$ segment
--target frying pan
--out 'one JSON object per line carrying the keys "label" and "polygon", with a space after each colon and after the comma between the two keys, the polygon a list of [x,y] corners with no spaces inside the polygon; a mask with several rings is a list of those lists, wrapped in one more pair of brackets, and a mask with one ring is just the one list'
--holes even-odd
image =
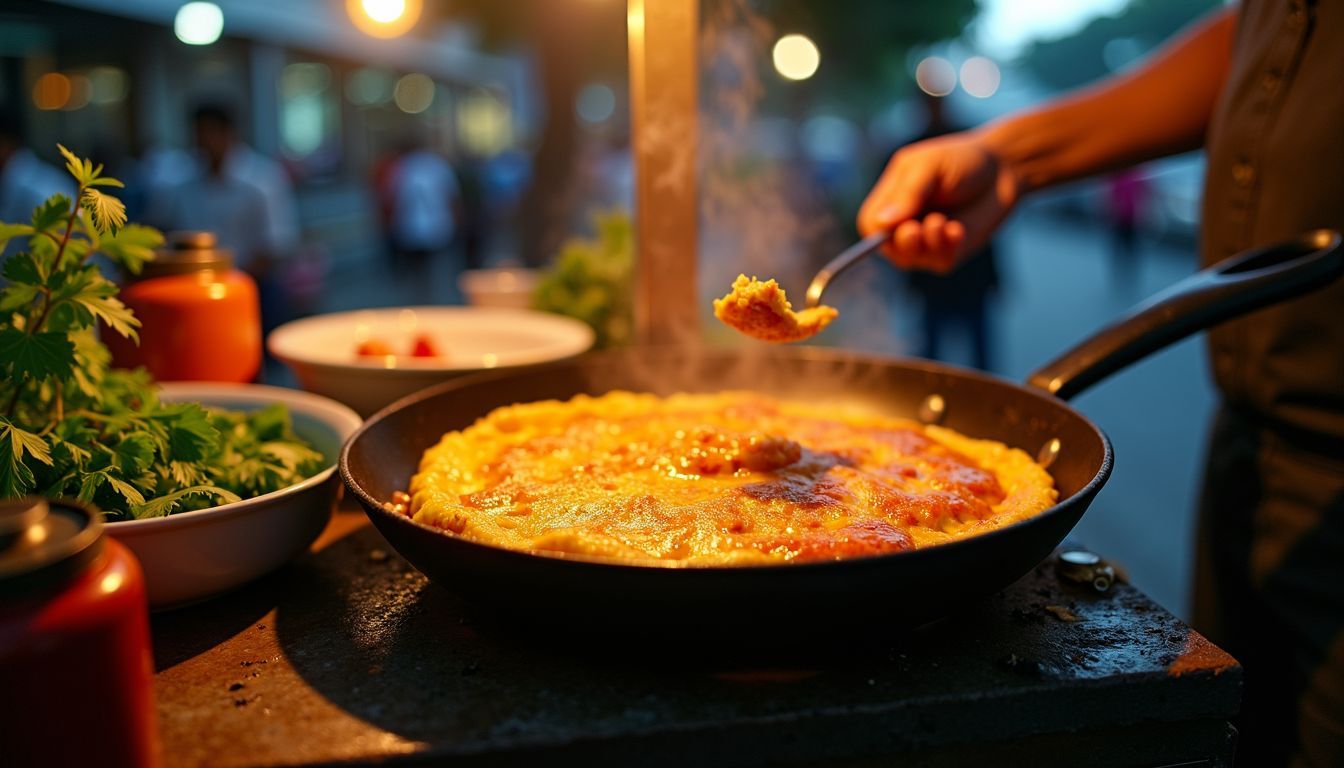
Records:
{"label": "frying pan", "polygon": [[[1219,322],[1324,286],[1344,272],[1340,234],[1322,229],[1267,248],[1246,252],[1183,280],[1031,375],[1026,386],[937,362],[870,357],[812,347],[775,347],[734,351],[654,347],[595,353],[569,361],[459,378],[402,399],[372,417],[345,445],[339,462],[342,477],[390,546],[431,579],[497,615],[541,621],[550,627],[687,631],[708,628],[770,633],[879,623],[915,626],[1004,589],[1048,556],[1079,520],[1112,471],[1112,448],[1104,432],[1064,401],[1113,372],[1170,343]],[[1026,451],[1046,464],[1059,492],[1058,504],[1030,519],[974,537],[924,549],[830,561],[758,566],[682,567],[631,564],[574,555],[514,551],[464,539],[383,509],[381,503],[408,486],[423,453],[447,431],[464,428],[498,406],[615,389],[658,392],[747,389],[814,401],[867,401],[890,413],[938,423],[971,436],[997,440]]]}

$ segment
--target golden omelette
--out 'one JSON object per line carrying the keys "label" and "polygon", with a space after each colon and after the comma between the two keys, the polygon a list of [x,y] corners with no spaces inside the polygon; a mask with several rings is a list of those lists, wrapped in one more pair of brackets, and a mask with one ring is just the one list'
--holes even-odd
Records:
{"label": "golden omelette", "polygon": [[586,396],[500,407],[463,430],[449,432],[425,454],[410,487],[409,513],[415,520],[474,541],[529,552],[568,554],[680,566],[763,564],[837,559],[932,546],[989,531],[1034,515],[1053,505],[1057,495],[1049,474],[1022,451],[992,441],[971,439],[952,431],[825,402],[796,402],[748,392],[659,396],[619,391],[596,397]]}
{"label": "golden omelette", "polygon": [[784,292],[772,278],[764,282],[739,274],[727,296],[713,301],[714,315],[726,324],[747,335],[760,340],[772,342],[787,342],[804,340],[817,334],[839,315],[836,309],[825,305],[794,312]]}

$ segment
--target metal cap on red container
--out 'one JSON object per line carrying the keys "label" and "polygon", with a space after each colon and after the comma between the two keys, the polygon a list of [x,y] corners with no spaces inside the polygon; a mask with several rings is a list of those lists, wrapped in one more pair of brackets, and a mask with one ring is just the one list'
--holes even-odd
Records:
{"label": "metal cap on red container", "polygon": [[26,498],[0,501],[0,596],[12,598],[60,585],[77,574],[100,554],[104,546],[103,527],[98,511],[77,502]]}
{"label": "metal cap on red container", "polygon": [[233,267],[233,255],[229,249],[219,247],[215,234],[207,231],[178,231],[167,233],[165,247],[155,252],[155,258],[145,263],[138,279],[145,279],[185,274],[206,270],[224,271]]}

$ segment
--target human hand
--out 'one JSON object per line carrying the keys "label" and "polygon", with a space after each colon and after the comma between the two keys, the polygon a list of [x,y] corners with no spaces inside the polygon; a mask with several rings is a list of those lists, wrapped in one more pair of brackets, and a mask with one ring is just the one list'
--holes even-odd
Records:
{"label": "human hand", "polygon": [[894,233],[882,250],[898,267],[947,273],[967,254],[984,247],[999,224],[1017,203],[1021,184],[981,131],[968,131],[922,141],[897,151],[862,205],[858,217],[858,229],[863,236],[887,229]]}

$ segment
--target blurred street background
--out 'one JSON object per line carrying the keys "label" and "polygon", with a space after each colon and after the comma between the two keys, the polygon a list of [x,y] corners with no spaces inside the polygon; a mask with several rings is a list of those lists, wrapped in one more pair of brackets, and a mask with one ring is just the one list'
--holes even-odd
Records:
{"label": "blurred street background", "polygon": [[[590,236],[594,213],[629,215],[633,200],[626,42],[626,4],[621,0],[218,0],[214,3],[173,0],[7,0],[0,9],[0,221],[20,220],[61,184],[56,142],[96,159],[125,181],[129,218],[165,229],[212,228],[264,285],[268,327],[305,314],[363,307],[463,302],[456,278],[463,269],[506,265],[549,266],[568,238]],[[702,0],[702,220],[699,274],[704,307],[740,272],[776,277],[797,296],[816,267],[853,240],[857,207],[893,150],[913,140],[976,125],[1131,66],[1215,2],[1208,0],[914,0],[897,4],[881,0]],[[876,259],[845,275],[828,297],[843,317],[819,342],[880,353],[932,356],[1019,379],[1138,301],[1193,270],[1203,160],[1189,155],[1052,192],[1027,203],[974,265],[945,282],[903,275]],[[1103,383],[1076,403],[1114,438],[1118,459],[1115,476],[1074,535],[1127,569],[1136,583],[1178,614],[1187,615],[1193,510],[1213,397],[1199,340],[1190,340]],[[711,344],[743,343],[707,324]]]}

